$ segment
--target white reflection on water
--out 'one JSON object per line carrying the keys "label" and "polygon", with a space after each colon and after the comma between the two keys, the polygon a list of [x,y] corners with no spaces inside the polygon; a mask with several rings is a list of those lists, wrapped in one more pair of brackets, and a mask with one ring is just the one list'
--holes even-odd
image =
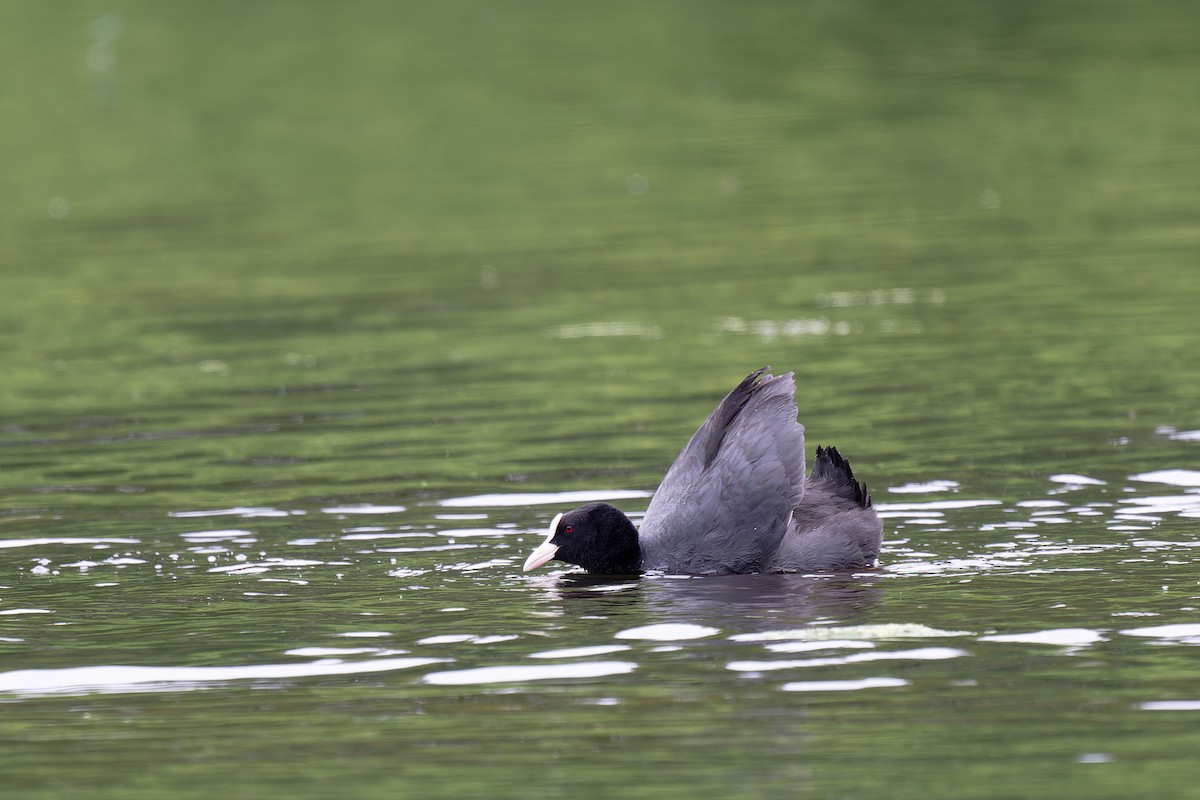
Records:
{"label": "white reflection on water", "polygon": [[302,664],[268,664],[216,667],[154,667],[113,665],[57,669],[21,670],[0,673],[0,693],[28,696],[194,690],[217,687],[231,681],[250,680],[266,681],[307,677],[372,673],[414,668],[445,662],[450,659],[428,658],[387,658],[349,662],[323,660]]}
{"label": "white reflection on water", "polygon": [[759,672],[785,669],[836,666],[887,660],[908,660],[923,661],[946,660],[969,655],[966,651],[955,648],[941,647],[927,647],[897,651],[876,651],[839,656],[775,661],[756,661],[750,660],[729,662],[726,666],[728,670],[739,672]]}
{"label": "white reflection on water", "polygon": [[481,636],[474,634],[442,634],[428,637],[418,640],[416,644],[425,645],[452,644],[458,643],[489,644],[515,640],[520,637],[514,634]]}
{"label": "white reflection on water", "polygon": [[250,531],[236,529],[201,531],[179,533],[179,536],[188,542],[200,544],[224,541],[233,541],[243,543],[251,543],[257,540]]}
{"label": "white reflection on water", "polygon": [[1173,643],[1193,645],[1200,644],[1200,623],[1182,623],[1129,629],[1119,631],[1124,635],[1157,639],[1162,643]]}
{"label": "white reflection on water", "polygon": [[285,567],[290,568],[316,566],[323,566],[326,562],[308,559],[269,558],[263,561],[255,562],[245,562],[209,568],[208,573],[249,574],[260,574],[268,571],[273,568]]}
{"label": "white reflection on water", "polygon": [[675,641],[696,639],[711,636],[720,633],[719,629],[687,623],[660,623],[623,630],[615,634],[615,638],[622,639],[631,639],[655,641]]}
{"label": "white reflection on water", "polygon": [[732,641],[747,642],[791,640],[804,641],[831,641],[857,639],[866,640],[884,640],[910,638],[931,638],[973,636],[973,632],[942,630],[915,623],[882,624],[845,626],[827,626],[786,630],[778,630],[740,634],[729,637]]}
{"label": "white reflection on water", "polygon": [[872,649],[876,646],[873,642],[864,640],[825,640],[823,641],[796,641],[776,642],[765,644],[766,649],[772,652],[791,653],[821,651],[839,649]]}
{"label": "white reflection on water", "polygon": [[468,642],[475,639],[474,634],[443,634],[428,637],[418,640],[417,644],[423,645]]}
{"label": "white reflection on water", "polygon": [[1083,628],[1065,628],[1063,629],[1051,629],[1026,633],[987,635],[979,637],[979,641],[1015,643],[1046,644],[1073,647],[1089,645],[1099,642],[1106,641],[1106,637],[1094,630]]}
{"label": "white reflection on water", "polygon": [[455,572],[472,573],[490,569],[497,566],[511,566],[514,559],[502,558],[496,558],[485,561],[472,563],[464,562],[440,565],[437,569],[440,572]]}
{"label": "white reflection on water", "polygon": [[269,507],[233,507],[224,509],[206,510],[195,510],[170,512],[169,516],[179,518],[193,518],[217,516],[237,516],[245,518],[268,517],[286,517],[292,515],[303,515],[305,511],[295,510],[290,511]]}
{"label": "white reflection on water", "polygon": [[1183,548],[1200,547],[1200,541],[1178,541],[1148,540],[1138,539],[1130,543],[1135,547],[1152,552],[1163,550],[1171,550],[1177,548]]}
{"label": "white reflection on water", "polygon": [[301,647],[286,651],[285,655],[314,658],[340,657],[350,655],[365,655],[388,656],[405,654],[409,651],[402,650],[365,647]]}
{"label": "white reflection on water", "polygon": [[398,569],[391,570],[387,573],[389,577],[398,577],[403,578],[414,577],[418,577],[422,575],[428,574],[431,570],[407,568],[396,568]]}
{"label": "white reflection on water", "polygon": [[608,654],[616,652],[627,651],[631,649],[628,645],[613,644],[607,645],[576,647],[542,651],[529,654],[529,658],[548,659],[589,657]]}
{"label": "white reflection on water", "polygon": [[1049,476],[1049,480],[1053,482],[1075,487],[1090,486],[1102,486],[1107,485],[1105,481],[1087,476],[1070,473],[1063,473]]}
{"label": "white reflection on water", "polygon": [[1193,518],[1200,517],[1200,494],[1183,494],[1179,495],[1153,496],[1134,498],[1124,498],[1120,501],[1123,505],[1135,507],[1129,508],[1117,509],[1114,513],[1123,518],[1134,516],[1143,517],[1147,515],[1170,515],[1175,514],[1187,518]]}
{"label": "white reflection on water", "polygon": [[899,687],[909,685],[906,680],[888,677],[872,677],[856,680],[843,680],[792,682],[786,683],[780,687],[782,691],[797,692],[852,691],[874,688]]}
{"label": "white reflection on water", "polygon": [[406,507],[399,505],[377,505],[365,503],[351,505],[322,508],[322,512],[335,515],[372,515],[400,513],[406,511]]}
{"label": "white reflection on water", "polygon": [[904,494],[927,493],[950,491],[958,491],[960,485],[958,482],[950,480],[934,480],[929,482],[917,483],[908,483],[898,486],[887,487],[888,492],[895,494]]}
{"label": "white reflection on water", "polygon": [[117,556],[113,556],[98,562],[87,560],[83,560],[76,562],[62,563],[62,568],[76,568],[85,573],[90,568],[104,565],[108,565],[122,568],[126,566],[142,564],[146,563],[145,559]]}
{"label": "white reflection on water", "polygon": [[430,673],[423,678],[424,682],[436,685],[464,685],[521,682],[544,680],[592,678],[631,673],[637,668],[637,664],[630,662],[610,661],[547,665],[516,665],[496,666]]}
{"label": "white reflection on water", "polygon": [[1145,482],[1163,483],[1176,486],[1191,487],[1200,487],[1200,471],[1184,469],[1167,469],[1137,474],[1130,476],[1130,480]]}
{"label": "white reflection on water", "polygon": [[[1058,560],[1064,556],[1083,556],[1130,550],[1161,556],[1178,553],[1177,561],[1161,561],[1165,564],[1187,563],[1188,553],[1200,544],[1186,535],[1170,538],[1128,538],[1122,535],[1150,531],[1172,518],[1200,519],[1200,492],[1191,486],[1200,482],[1200,471],[1171,469],[1129,476],[1131,480],[1154,480],[1188,487],[1182,494],[1159,496],[1123,496],[1113,501],[1098,500],[1072,506],[1058,499],[1025,499],[1009,505],[993,500],[935,501],[919,503],[877,503],[882,518],[894,520],[890,534],[886,534],[881,563],[884,573],[897,576],[910,575],[1007,571],[1017,574],[1045,574],[1055,572],[1101,570],[1104,563],[1083,565]],[[985,534],[1014,531],[1006,541],[983,541],[954,548],[959,552],[940,557],[935,545],[915,546],[941,533],[964,530]],[[1106,481],[1072,473],[1051,475],[1049,480],[1060,487],[1047,490],[1047,495],[1086,490],[1109,493]],[[948,518],[952,512],[985,509],[967,527]],[[1089,526],[1085,542],[1077,541],[1073,522]],[[1096,542],[1097,522],[1112,536]],[[1058,529],[1055,539],[1042,533],[1052,526]]]}
{"label": "white reflection on water", "polygon": [[9,548],[32,547],[50,545],[94,544],[98,545],[119,544],[139,544],[141,540],[128,538],[100,538],[78,537],[39,537],[41,538],[18,539],[6,539],[0,540],[0,548]]}

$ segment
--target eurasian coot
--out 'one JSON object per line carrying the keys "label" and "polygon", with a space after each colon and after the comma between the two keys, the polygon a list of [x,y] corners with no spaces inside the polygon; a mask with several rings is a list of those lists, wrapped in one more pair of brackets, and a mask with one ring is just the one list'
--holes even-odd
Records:
{"label": "eurasian coot", "polygon": [[547,538],[523,563],[526,572],[554,559],[581,566],[592,573],[633,574],[649,570],[694,574],[723,574],[861,569],[874,566],[881,543],[882,526],[865,485],[855,479],[849,464],[834,447],[818,447],[812,472],[805,478],[804,428],[797,420],[793,372],[773,377],[765,366],[751,374],[729,393],[691,438],[664,477],[645,514],[639,531],[619,509],[604,503],[591,503],[554,517]]}

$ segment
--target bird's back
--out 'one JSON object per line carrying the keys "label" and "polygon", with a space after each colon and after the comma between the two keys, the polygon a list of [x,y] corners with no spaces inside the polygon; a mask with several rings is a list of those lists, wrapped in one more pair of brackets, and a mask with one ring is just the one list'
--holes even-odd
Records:
{"label": "bird's back", "polygon": [[818,448],[812,473],[806,481],[804,498],[794,511],[787,533],[767,564],[767,571],[780,572],[860,569],[874,567],[882,541],[882,523],[873,506],[866,486],[855,479],[849,464],[835,448]]}

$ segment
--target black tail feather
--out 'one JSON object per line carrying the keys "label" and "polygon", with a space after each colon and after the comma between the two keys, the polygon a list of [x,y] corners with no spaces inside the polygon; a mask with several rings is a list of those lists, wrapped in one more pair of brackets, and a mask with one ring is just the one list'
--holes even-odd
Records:
{"label": "black tail feather", "polygon": [[834,446],[824,447],[818,446],[816,450],[816,458],[810,478],[827,482],[833,486],[838,494],[849,500],[853,500],[859,507],[866,508],[871,507],[872,501],[866,483],[855,480],[850,462],[841,455]]}

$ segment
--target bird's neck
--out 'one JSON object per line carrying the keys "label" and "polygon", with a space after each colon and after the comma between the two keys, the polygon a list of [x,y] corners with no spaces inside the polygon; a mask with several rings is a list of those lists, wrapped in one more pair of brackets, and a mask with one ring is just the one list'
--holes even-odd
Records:
{"label": "bird's neck", "polygon": [[615,552],[600,565],[598,569],[591,569],[590,571],[604,574],[619,575],[629,575],[638,574],[642,571],[641,566],[641,549],[635,537],[631,547],[624,547],[619,551]]}
{"label": "bird's neck", "polygon": [[620,524],[610,533],[611,545],[595,555],[593,562],[585,567],[591,572],[601,574],[622,575],[640,574],[641,570],[642,553],[637,530],[631,521],[623,515]]}

